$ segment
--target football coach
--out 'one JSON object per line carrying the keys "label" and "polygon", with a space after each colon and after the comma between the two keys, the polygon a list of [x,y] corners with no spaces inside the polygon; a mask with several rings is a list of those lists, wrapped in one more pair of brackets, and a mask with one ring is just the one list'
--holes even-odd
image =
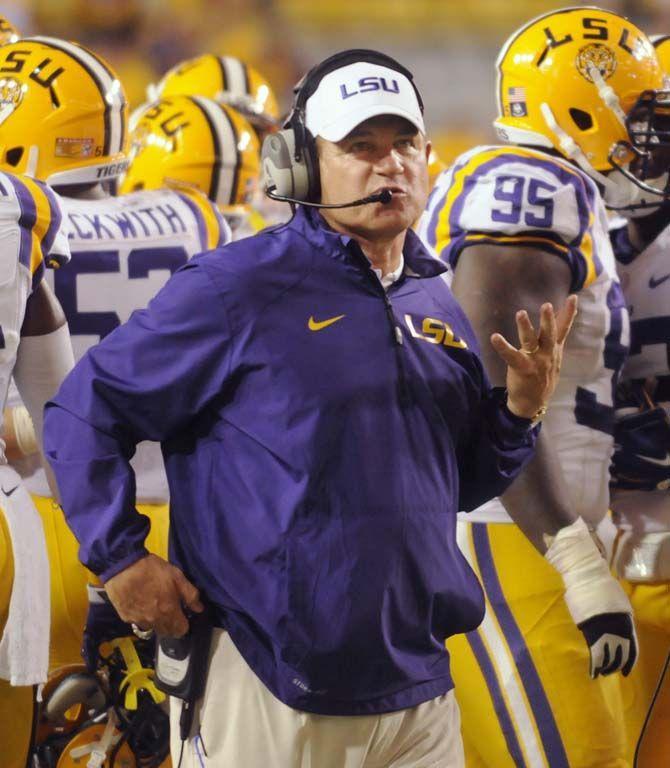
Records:
{"label": "football coach", "polygon": [[[349,768],[463,766],[459,718],[444,640],[477,627],[485,611],[481,587],[455,544],[456,515],[502,493],[532,454],[537,420],[556,385],[564,341],[577,308],[572,296],[558,314],[546,303],[536,332],[524,310],[517,314],[520,349],[496,333],[490,341],[508,365],[507,389],[492,389],[483,370],[472,329],[443,279],[444,266],[430,256],[410,227],[425,207],[428,191],[427,153],[422,101],[409,71],[381,52],[358,50],[336,54],[310,71],[296,88],[294,107],[283,131],[266,138],[263,161],[269,195],[294,201],[297,209],[289,222],[197,257],[176,273],[157,296],[81,360],[46,409],[45,449],[57,477],[65,514],[80,543],[80,560],[101,578],[121,618],[166,635],[184,635],[189,613],[210,605],[213,626],[206,685],[188,741],[179,744],[180,700],[172,699],[172,759],[183,767],[206,766]],[[136,511],[130,457],[141,440],[161,441],[170,488],[170,564],[145,550],[148,520]]]}

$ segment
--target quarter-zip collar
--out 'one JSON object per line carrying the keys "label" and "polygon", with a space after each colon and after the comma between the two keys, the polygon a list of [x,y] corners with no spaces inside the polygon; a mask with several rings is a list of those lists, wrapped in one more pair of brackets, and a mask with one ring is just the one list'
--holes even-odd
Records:
{"label": "quarter-zip collar", "polygon": [[[304,206],[298,206],[295,214],[287,226],[299,232],[321,252],[336,260],[350,261],[351,245],[355,238],[337,232],[331,229],[317,210]],[[441,262],[431,256],[414,231],[409,228],[403,247],[403,256],[405,267],[404,276],[421,279],[435,277],[447,271],[447,267]]]}

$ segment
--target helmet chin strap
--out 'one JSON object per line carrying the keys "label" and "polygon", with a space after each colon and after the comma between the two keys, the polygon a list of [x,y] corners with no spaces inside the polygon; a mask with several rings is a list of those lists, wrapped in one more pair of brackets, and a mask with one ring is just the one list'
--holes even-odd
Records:
{"label": "helmet chin strap", "polygon": [[623,127],[626,128],[626,116],[620,104],[618,97],[613,89],[607,85],[600,71],[597,67],[593,66],[589,69],[589,73],[601,99],[609,110],[613,112],[615,116]]}

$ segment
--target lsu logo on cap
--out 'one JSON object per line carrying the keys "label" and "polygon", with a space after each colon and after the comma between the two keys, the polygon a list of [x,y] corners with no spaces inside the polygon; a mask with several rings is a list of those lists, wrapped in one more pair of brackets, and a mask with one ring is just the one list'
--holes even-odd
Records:
{"label": "lsu logo on cap", "polygon": [[391,93],[399,94],[400,92],[398,81],[392,78],[389,83],[385,77],[369,76],[359,79],[355,85],[340,84],[339,89],[343,100],[362,93],[378,91],[382,90]]}

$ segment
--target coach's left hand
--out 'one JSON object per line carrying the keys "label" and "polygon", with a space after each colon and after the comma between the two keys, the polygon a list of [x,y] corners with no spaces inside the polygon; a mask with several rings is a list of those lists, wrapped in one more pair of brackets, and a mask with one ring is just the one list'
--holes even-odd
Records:
{"label": "coach's left hand", "polygon": [[557,385],[562,360],[564,345],[577,312],[578,297],[570,294],[560,312],[555,313],[552,304],[546,303],[541,306],[539,335],[535,330],[526,311],[522,309],[516,313],[516,322],[521,348],[517,349],[498,333],[491,335],[491,344],[507,365],[506,385],[508,393],[507,406],[515,415],[532,419],[545,408]]}

